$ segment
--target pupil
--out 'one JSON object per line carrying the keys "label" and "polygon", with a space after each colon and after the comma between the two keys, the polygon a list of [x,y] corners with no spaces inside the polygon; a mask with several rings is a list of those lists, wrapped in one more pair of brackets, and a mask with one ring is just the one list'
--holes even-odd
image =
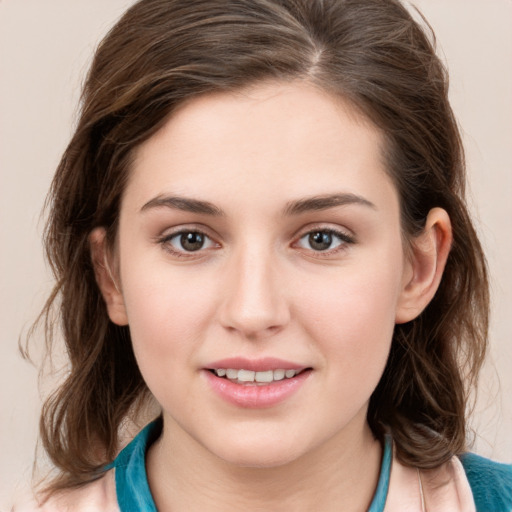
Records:
{"label": "pupil", "polygon": [[320,251],[327,250],[331,246],[332,242],[332,237],[331,233],[325,232],[316,232],[309,235],[309,242],[311,247],[316,250]]}
{"label": "pupil", "polygon": [[183,248],[188,251],[196,251],[202,248],[204,243],[204,239],[203,234],[199,233],[189,232],[191,233],[181,234],[180,241]]}

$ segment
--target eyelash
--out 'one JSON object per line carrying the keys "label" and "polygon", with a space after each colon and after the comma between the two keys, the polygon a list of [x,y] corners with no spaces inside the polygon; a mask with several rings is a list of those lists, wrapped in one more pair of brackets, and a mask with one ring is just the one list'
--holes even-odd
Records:
{"label": "eyelash", "polygon": [[207,235],[204,231],[196,229],[182,229],[182,230],[169,234],[157,239],[157,242],[163,246],[166,251],[179,258],[189,258],[204,251],[204,245],[195,251],[179,250],[175,249],[172,245],[172,240],[176,238],[181,237],[184,235],[198,235],[202,236],[206,240],[213,245],[219,246],[220,245],[213,241],[211,237]]}
{"label": "eyelash", "polygon": [[[163,246],[166,250],[174,256],[180,258],[188,258],[193,257],[197,252],[197,256],[212,246],[220,247],[216,242],[202,230],[194,229],[182,229],[182,230],[166,235],[157,239],[157,242]],[[318,250],[302,248],[313,253],[317,257],[328,257],[336,254],[341,251],[346,250],[347,246],[355,243],[355,238],[345,232],[331,228],[324,228],[320,227],[315,229],[311,229],[301,234],[297,241],[291,245],[296,246],[304,239],[312,235],[321,233],[338,239],[339,243],[332,249]],[[206,248],[202,246],[195,251],[188,251],[184,249],[178,250],[173,247],[171,241],[184,235],[200,235],[212,245]]]}
{"label": "eyelash", "polygon": [[339,242],[334,248],[323,250],[305,249],[314,253],[316,257],[327,257],[335,255],[342,251],[346,250],[348,246],[355,243],[355,238],[345,232],[331,228],[327,228],[317,227],[319,228],[310,229],[302,234],[294,245],[296,245],[301,241],[314,234],[322,233],[322,234],[337,238]]}

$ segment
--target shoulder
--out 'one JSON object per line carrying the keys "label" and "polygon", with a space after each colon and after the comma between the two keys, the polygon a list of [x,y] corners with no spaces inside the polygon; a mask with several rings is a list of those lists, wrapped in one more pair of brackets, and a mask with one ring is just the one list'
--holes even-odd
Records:
{"label": "shoulder", "polygon": [[47,500],[42,502],[36,497],[26,502],[13,507],[12,512],[120,512],[116,498],[114,470],[109,470],[104,476],[95,481],[76,489],[68,490],[53,495]]}
{"label": "shoulder", "polygon": [[395,512],[428,510],[430,512],[472,512],[476,511],[470,486],[459,458],[454,457],[435,469],[429,470],[421,470],[417,468],[402,464],[395,454],[392,463],[388,494],[386,502],[385,512]]}
{"label": "shoulder", "polygon": [[66,490],[52,495],[49,500],[43,501],[37,497],[16,506],[10,512],[120,512],[121,508],[125,510],[156,510],[151,495],[145,469],[145,454],[149,445],[160,435],[162,422],[160,417],[148,425],[120,452],[113,463],[106,467],[106,473],[100,478],[79,488]]}
{"label": "shoulder", "polygon": [[469,453],[459,456],[463,466],[472,491],[477,511],[508,512],[512,511],[512,465],[499,463],[490,460],[472,453]]}

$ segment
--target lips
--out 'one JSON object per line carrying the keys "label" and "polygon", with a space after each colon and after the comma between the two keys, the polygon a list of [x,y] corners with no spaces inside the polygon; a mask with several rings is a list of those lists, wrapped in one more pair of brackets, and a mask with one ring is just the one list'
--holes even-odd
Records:
{"label": "lips", "polygon": [[239,384],[248,384],[253,383],[257,385],[263,385],[278,381],[295,377],[301,370],[288,369],[286,370],[282,368],[273,370],[260,371],[256,371],[244,369],[224,368],[216,368],[218,369],[212,370],[215,375],[228,379]]}
{"label": "lips", "polygon": [[295,363],[274,358],[267,358],[252,360],[241,358],[230,358],[214,362],[205,369],[206,376],[212,390],[219,396],[226,401],[237,406],[247,408],[262,408],[275,406],[289,398],[297,392],[312,372],[311,368]]}
{"label": "lips", "polygon": [[302,370],[306,368],[306,366],[293,362],[277,358],[269,357],[255,359],[251,359],[240,357],[234,357],[232,358],[227,358],[215,361],[207,365],[207,369],[213,370],[222,368],[226,369],[230,368],[235,369],[244,369],[257,372],[280,369],[289,370]]}

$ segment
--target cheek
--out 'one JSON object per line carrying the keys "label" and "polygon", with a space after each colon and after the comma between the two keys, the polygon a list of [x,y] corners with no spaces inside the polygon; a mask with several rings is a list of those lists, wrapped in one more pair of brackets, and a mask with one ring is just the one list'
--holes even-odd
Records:
{"label": "cheek", "polygon": [[125,301],[134,351],[140,368],[145,378],[152,380],[160,378],[169,378],[169,371],[177,375],[193,366],[195,352],[204,339],[212,312],[211,289],[215,284],[203,281],[201,288],[196,280],[188,278],[186,273],[171,272],[168,267],[153,264],[149,272],[140,267],[136,269],[126,268],[126,275],[137,277],[123,281]]}
{"label": "cheek", "polygon": [[373,267],[362,265],[360,269],[351,267],[350,272],[341,272],[330,280],[325,287],[314,281],[307,283],[308,295],[302,304],[302,317],[308,319],[305,325],[310,337],[321,347],[325,358],[324,364],[333,370],[330,377],[341,381],[345,387],[356,387],[365,382],[371,392],[376,385],[384,368],[389,352],[395,321],[396,304],[400,287],[401,275],[388,266],[380,265]]}
{"label": "cheek", "polygon": [[[191,382],[196,382],[197,356],[204,341],[210,311],[206,293],[201,293],[190,283],[181,283],[178,276],[169,276],[161,272],[158,279],[148,278],[133,284],[126,295],[126,303],[133,349],[142,376],[154,397],[165,411],[186,411],[194,416],[196,407],[195,402],[188,397],[195,393],[195,388],[189,386]],[[188,386],[188,393],[183,393],[183,385]]]}

